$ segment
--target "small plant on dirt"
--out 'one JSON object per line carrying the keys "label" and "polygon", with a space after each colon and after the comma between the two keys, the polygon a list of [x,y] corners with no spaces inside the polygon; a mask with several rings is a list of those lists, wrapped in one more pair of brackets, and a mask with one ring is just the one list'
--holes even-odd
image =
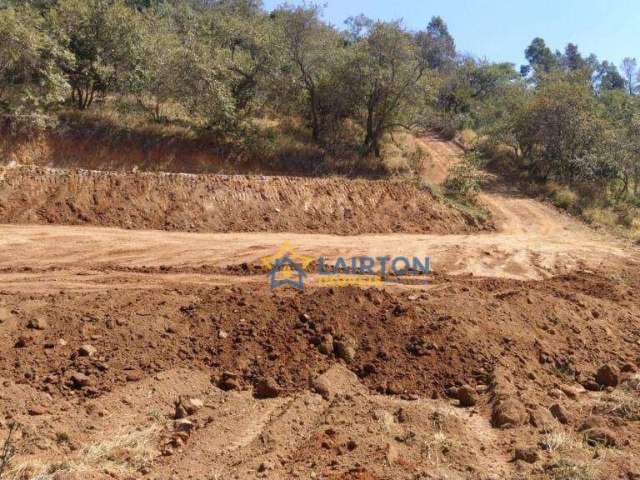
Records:
{"label": "small plant on dirt", "polygon": [[15,447],[13,437],[18,428],[18,424],[15,422],[9,423],[9,430],[1,451],[0,452],[0,479],[3,478],[3,475],[8,468],[10,463],[12,459],[15,454]]}
{"label": "small plant on dirt", "polygon": [[439,465],[444,462],[445,458],[450,452],[453,446],[452,442],[447,437],[444,432],[438,431],[427,441],[425,443],[425,450],[428,461],[434,463],[435,465]]}
{"label": "small plant on dirt", "polygon": [[547,473],[552,480],[592,480],[596,478],[596,473],[593,466],[586,464],[579,464],[566,460],[561,460],[553,464],[548,467]]}
{"label": "small plant on dirt", "polygon": [[70,441],[70,437],[68,433],[60,431],[55,434],[56,443],[60,444],[69,443]]}
{"label": "small plant on dirt", "polygon": [[552,453],[562,452],[570,449],[575,443],[573,439],[566,433],[562,431],[557,432],[550,432],[545,434],[540,442],[541,448]]}
{"label": "small plant on dirt", "polygon": [[598,406],[597,410],[605,415],[612,415],[630,421],[640,421],[640,399],[638,396],[639,386],[640,380],[636,376],[635,383],[633,377],[625,384],[625,388],[617,391],[606,397],[602,403]]}
{"label": "small plant on dirt", "polygon": [[450,196],[464,203],[475,205],[484,180],[484,177],[478,169],[481,162],[476,154],[471,153],[466,156],[464,161],[452,168],[443,185],[446,193]]}

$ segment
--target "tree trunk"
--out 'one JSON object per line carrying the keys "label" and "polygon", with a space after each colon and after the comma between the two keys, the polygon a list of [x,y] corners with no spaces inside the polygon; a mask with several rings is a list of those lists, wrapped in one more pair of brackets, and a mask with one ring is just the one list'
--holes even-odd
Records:
{"label": "tree trunk", "polygon": [[319,142],[320,138],[320,130],[319,121],[316,102],[316,93],[314,87],[310,87],[309,90],[310,107],[311,119],[312,137],[315,142]]}

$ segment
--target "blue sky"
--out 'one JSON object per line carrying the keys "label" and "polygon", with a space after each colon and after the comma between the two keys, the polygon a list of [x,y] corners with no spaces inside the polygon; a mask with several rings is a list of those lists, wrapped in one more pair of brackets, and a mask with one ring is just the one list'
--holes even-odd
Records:
{"label": "blue sky", "polygon": [[[609,60],[619,65],[625,56],[640,58],[640,0],[407,0],[325,0],[327,5],[324,11],[325,19],[341,28],[346,17],[363,13],[374,19],[402,19],[410,29],[424,28],[433,14],[443,17],[456,41],[458,50],[495,61],[507,61],[519,64],[525,63],[523,51],[535,36],[541,36],[553,50],[562,49],[569,42],[577,43],[584,56],[594,52],[600,60]],[[267,10],[281,4],[282,0],[263,0]],[[300,4],[298,0],[289,0],[289,3]]]}

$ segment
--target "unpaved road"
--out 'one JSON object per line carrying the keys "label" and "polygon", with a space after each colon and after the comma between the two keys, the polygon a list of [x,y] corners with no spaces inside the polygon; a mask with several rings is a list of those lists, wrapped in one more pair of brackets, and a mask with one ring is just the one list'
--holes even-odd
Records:
{"label": "unpaved road", "polygon": [[[577,270],[600,270],[605,267],[614,269],[619,265],[640,264],[640,251],[629,243],[592,230],[554,208],[532,199],[519,197],[509,193],[484,193],[482,199],[493,213],[499,232],[458,235],[391,234],[348,236],[313,234],[268,233],[237,233],[209,234],[154,231],[134,231],[97,227],[0,225],[0,288],[44,287],[89,288],[121,281],[130,285],[151,285],[168,280],[202,283],[236,282],[240,278],[201,274],[202,267],[224,268],[244,263],[255,264],[264,256],[272,255],[284,242],[290,242],[297,251],[311,257],[392,256],[429,256],[435,272],[518,279],[540,279]],[[429,179],[442,180],[441,169],[454,164],[461,153],[457,146],[429,137],[425,142],[437,171],[432,178],[429,168],[424,173]],[[140,273],[117,273],[124,268],[142,269],[163,267],[180,267],[181,274],[152,275]]]}

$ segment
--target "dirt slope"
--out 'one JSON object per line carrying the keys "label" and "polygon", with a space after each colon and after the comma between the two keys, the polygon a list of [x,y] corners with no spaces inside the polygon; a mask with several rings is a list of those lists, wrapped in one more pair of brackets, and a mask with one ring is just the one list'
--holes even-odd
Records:
{"label": "dirt slope", "polygon": [[446,233],[476,231],[492,227],[480,224],[474,218],[438,201],[429,193],[405,181],[376,181],[362,180],[346,181],[342,178],[315,178],[103,172],[82,170],[63,170],[20,166],[0,168],[0,223],[33,223],[111,226],[125,228],[215,232],[278,231],[344,234],[406,232],[425,233]]}

